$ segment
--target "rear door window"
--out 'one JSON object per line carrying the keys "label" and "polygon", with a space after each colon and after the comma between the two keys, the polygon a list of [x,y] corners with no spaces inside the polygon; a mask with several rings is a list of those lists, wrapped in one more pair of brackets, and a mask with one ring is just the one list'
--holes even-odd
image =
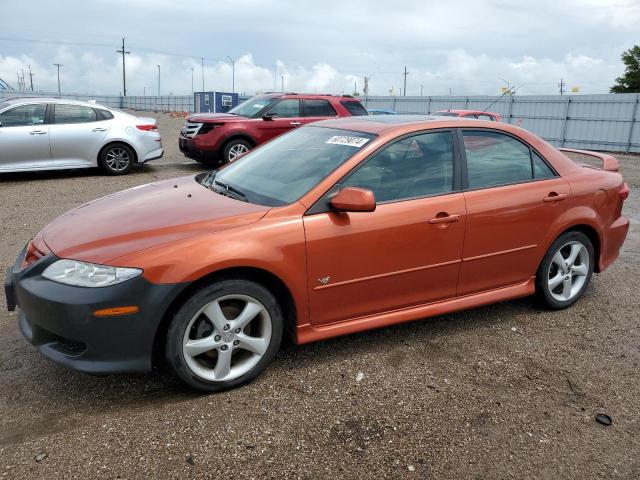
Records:
{"label": "rear door window", "polygon": [[2,128],[17,126],[30,126],[44,124],[47,104],[43,103],[39,104],[22,105],[4,112],[0,116],[0,123]]}
{"label": "rear door window", "polygon": [[356,100],[350,101],[342,101],[341,104],[354,116],[367,116],[368,114],[367,110],[364,108],[360,102]]}
{"label": "rear door window", "polygon": [[329,101],[320,99],[308,99],[302,100],[303,110],[303,116],[308,117],[332,117],[337,115],[336,112],[332,106]]}
{"label": "rear door window", "polygon": [[97,121],[96,111],[92,108],[80,105],[64,104],[56,104],[54,108],[54,123],[59,124],[64,124],[87,123]]}

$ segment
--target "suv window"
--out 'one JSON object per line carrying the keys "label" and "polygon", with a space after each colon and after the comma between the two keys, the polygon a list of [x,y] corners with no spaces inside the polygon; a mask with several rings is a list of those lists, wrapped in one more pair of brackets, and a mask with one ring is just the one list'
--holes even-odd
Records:
{"label": "suv window", "polygon": [[92,108],[80,105],[64,104],[56,104],[54,110],[54,123],[59,124],[66,124],[83,123],[94,122],[98,119],[95,110]]}
{"label": "suv window", "polygon": [[268,114],[282,118],[300,117],[300,101],[297,99],[284,99],[279,102],[267,110],[267,114]]}
{"label": "suv window", "polygon": [[321,99],[302,99],[303,111],[303,115],[306,117],[324,117],[337,116],[336,112],[332,106],[329,101]]}
{"label": "suv window", "polygon": [[392,144],[372,157],[361,167],[340,185],[370,189],[374,194],[377,202],[387,202],[439,194],[453,191],[453,141],[451,132],[433,132],[408,137]]}
{"label": "suv window", "polygon": [[369,115],[367,111],[358,100],[353,100],[351,101],[342,101],[341,104],[354,116],[364,116]]}
{"label": "suv window", "polygon": [[0,116],[0,123],[2,128],[14,126],[28,126],[44,124],[47,104],[40,104],[22,105],[4,112]]}
{"label": "suv window", "polygon": [[[501,133],[486,131],[463,131],[463,136],[467,162],[468,185],[470,189],[474,189],[528,181],[532,180],[536,170],[535,178],[549,178],[555,175],[545,162],[533,152],[528,146],[509,136]],[[534,157],[538,157],[537,162]]]}

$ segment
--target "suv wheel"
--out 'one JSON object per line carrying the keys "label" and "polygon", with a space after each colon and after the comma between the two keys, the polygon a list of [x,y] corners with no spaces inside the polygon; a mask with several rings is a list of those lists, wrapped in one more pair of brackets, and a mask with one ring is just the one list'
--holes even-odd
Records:
{"label": "suv wheel", "polygon": [[591,241],[585,234],[575,231],[565,233],[556,239],[547,252],[538,270],[536,277],[536,288],[539,298],[549,307],[555,309],[565,308],[573,304],[582,296],[588,285],[593,273],[595,258],[594,249]]}
{"label": "suv wheel", "polygon": [[252,146],[248,141],[240,139],[232,140],[225,146],[223,152],[223,162],[226,163],[232,162],[242,155],[246,153],[251,150]]}
{"label": "suv wheel", "polygon": [[280,346],[283,328],[283,315],[275,297],[265,288],[251,281],[230,279],[219,281],[196,292],[176,313],[168,330],[166,354],[167,360],[177,375],[190,386],[199,390],[211,392],[223,390],[248,382],[260,374],[273,361]]}
{"label": "suv wheel", "polygon": [[113,144],[107,146],[101,151],[99,159],[99,165],[103,171],[110,175],[121,175],[126,174],[130,171],[135,160],[134,154],[131,148],[123,144]]}

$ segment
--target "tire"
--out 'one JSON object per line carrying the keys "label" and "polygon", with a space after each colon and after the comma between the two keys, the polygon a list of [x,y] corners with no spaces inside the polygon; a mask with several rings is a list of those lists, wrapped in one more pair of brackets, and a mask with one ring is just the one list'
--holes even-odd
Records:
{"label": "tire", "polygon": [[100,153],[98,162],[101,169],[108,175],[123,175],[129,173],[135,161],[135,155],[132,149],[127,145],[120,143],[116,143],[105,146]]}
{"label": "tire", "polygon": [[281,344],[284,320],[281,308],[271,292],[257,283],[240,279],[224,279],[196,291],[176,312],[168,329],[165,348],[167,362],[179,378],[192,388],[205,392],[215,392],[225,390],[251,381],[266,369],[275,357]]}
{"label": "tire", "polygon": [[569,231],[558,237],[550,247],[540,265],[536,275],[536,293],[539,299],[543,304],[552,309],[561,309],[569,307],[581,297],[588,286],[592,276],[596,259],[593,245],[590,239],[582,232],[574,231]]}
{"label": "tire", "polygon": [[225,146],[223,150],[223,156],[222,160],[223,164],[229,163],[235,160],[240,155],[244,154],[253,148],[252,144],[245,140],[241,139],[235,139],[228,142]]}

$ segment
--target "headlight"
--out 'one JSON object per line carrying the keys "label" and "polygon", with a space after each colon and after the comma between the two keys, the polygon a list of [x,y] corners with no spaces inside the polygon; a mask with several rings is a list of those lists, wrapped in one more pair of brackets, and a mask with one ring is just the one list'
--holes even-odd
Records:
{"label": "headlight", "polygon": [[69,285],[87,287],[100,287],[114,285],[125,281],[141,274],[143,270],[135,268],[128,268],[99,265],[67,259],[61,259],[48,266],[42,274],[43,277],[56,282]]}

